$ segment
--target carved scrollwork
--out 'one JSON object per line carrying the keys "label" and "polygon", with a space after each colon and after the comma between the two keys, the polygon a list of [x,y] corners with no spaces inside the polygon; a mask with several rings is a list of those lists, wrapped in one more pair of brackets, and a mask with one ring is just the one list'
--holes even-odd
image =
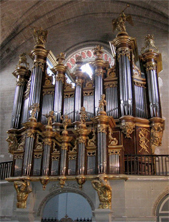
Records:
{"label": "carved scrollwork", "polygon": [[86,143],[86,139],[82,136],[81,135],[78,139],[78,143],[81,143],[85,144]]}
{"label": "carved scrollwork", "polygon": [[111,209],[111,203],[112,193],[112,189],[109,183],[105,177],[103,176],[105,175],[100,175],[98,180],[93,180],[92,183],[93,188],[97,191],[99,198],[100,202],[99,207],[99,209]]}
{"label": "carved scrollwork", "polygon": [[116,138],[112,137],[112,133],[113,133],[110,127],[109,128],[109,132],[108,136],[109,140],[108,146],[114,146],[118,144],[118,140]]}
{"label": "carved scrollwork", "polygon": [[96,136],[95,129],[93,129],[92,132],[92,137],[93,138],[89,139],[88,138],[87,147],[96,147]]}
{"label": "carved scrollwork", "polygon": [[151,129],[151,141],[152,145],[157,146],[161,146],[162,141],[162,137],[164,128],[164,125],[160,123],[154,123]]}
{"label": "carved scrollwork", "polygon": [[14,186],[16,190],[17,194],[17,208],[26,208],[26,203],[29,193],[33,192],[32,191],[31,187],[30,186],[30,182],[28,181],[14,181]]}
{"label": "carved scrollwork", "polygon": [[103,124],[99,124],[97,127],[97,132],[100,133],[106,133],[107,135],[107,125]]}
{"label": "carved scrollwork", "polygon": [[123,122],[120,127],[122,129],[122,133],[124,133],[126,138],[131,138],[131,134],[134,132],[135,124],[132,122]]}
{"label": "carved scrollwork", "polygon": [[139,151],[140,154],[142,151],[143,150],[148,153],[149,153],[149,149],[148,151],[149,146],[149,142],[150,142],[148,138],[150,133],[150,131],[148,129],[142,128],[139,130],[139,144],[141,148]]}
{"label": "carved scrollwork", "polygon": [[39,134],[37,134],[35,145],[35,149],[38,150],[42,150],[43,146],[43,143],[39,141]]}
{"label": "carved scrollwork", "polygon": [[24,134],[21,139],[21,141],[18,145],[18,149],[16,150],[20,151],[23,151],[24,150],[25,140],[25,134]]}

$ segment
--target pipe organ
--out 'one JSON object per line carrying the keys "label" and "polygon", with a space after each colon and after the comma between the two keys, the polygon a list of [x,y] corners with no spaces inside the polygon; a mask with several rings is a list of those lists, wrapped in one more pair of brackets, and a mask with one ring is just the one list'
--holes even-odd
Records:
{"label": "pipe organ", "polygon": [[76,179],[78,183],[81,187],[86,180],[93,178],[97,175],[104,174],[108,176],[114,174],[123,174],[125,165],[124,154],[152,155],[155,146],[160,146],[164,127],[164,121],[162,117],[158,83],[158,72],[159,68],[160,54],[154,44],[154,40],[152,35],[147,35],[145,39],[145,45],[142,49],[139,58],[137,52],[137,46],[135,38],[130,37],[124,28],[124,20],[122,25],[117,19],[116,23],[119,31],[115,39],[109,43],[115,50],[114,61],[114,66],[110,67],[108,62],[102,58],[103,46],[96,46],[94,49],[95,61],[91,63],[93,74],[92,78],[86,73],[82,72],[81,67],[84,63],[81,56],[76,58],[76,69],[72,77],[76,87],[67,82],[67,68],[64,64],[65,57],[64,53],[60,53],[56,59],[56,63],[51,70],[54,76],[50,76],[47,71],[47,59],[49,52],[45,47],[45,43],[47,38],[47,31],[40,29],[34,29],[35,46],[30,55],[33,61],[33,67],[30,71],[25,54],[20,55],[19,62],[13,74],[16,78],[16,88],[12,116],[11,127],[8,131],[9,152],[13,154],[13,167],[12,176],[8,181],[26,180],[42,182],[44,189],[49,180],[59,180],[62,187],[67,179]]}

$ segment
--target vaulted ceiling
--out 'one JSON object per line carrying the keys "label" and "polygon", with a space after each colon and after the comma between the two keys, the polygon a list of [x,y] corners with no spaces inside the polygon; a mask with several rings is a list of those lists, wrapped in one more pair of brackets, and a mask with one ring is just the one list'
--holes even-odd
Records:
{"label": "vaulted ceiling", "polygon": [[126,4],[130,4],[130,7],[126,9],[126,14],[131,14],[135,25],[134,28],[128,25],[127,26],[127,30],[131,35],[137,32],[137,35],[141,35],[141,27],[146,25],[162,33],[168,33],[169,15],[169,0],[156,0],[99,0],[32,0],[1,0],[1,63],[3,67],[11,60],[23,52],[28,52],[33,48],[34,43],[32,35],[33,31],[33,27],[41,27],[48,30],[49,34],[46,48],[51,50],[55,53],[59,53],[62,51],[67,51],[72,47],[93,41],[106,43],[114,38],[116,33],[112,33],[112,19],[116,18],[119,14],[126,6]]}

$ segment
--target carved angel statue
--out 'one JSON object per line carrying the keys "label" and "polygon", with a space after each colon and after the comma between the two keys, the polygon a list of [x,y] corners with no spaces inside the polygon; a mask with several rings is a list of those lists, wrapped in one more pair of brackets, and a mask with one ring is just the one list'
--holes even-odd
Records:
{"label": "carved angel statue", "polygon": [[85,123],[85,122],[87,118],[86,111],[85,112],[85,107],[81,107],[80,114],[79,112],[80,116],[80,120],[82,124]]}
{"label": "carved angel statue", "polygon": [[97,192],[99,197],[100,202],[99,207],[101,209],[111,209],[111,203],[112,193],[112,189],[104,175],[100,175],[99,178],[99,180],[94,180],[92,181],[92,185]]}
{"label": "carved angel statue", "polygon": [[16,135],[10,134],[9,134],[8,138],[5,140],[8,142],[8,146],[9,148],[8,149],[9,153],[13,153],[16,149],[17,151],[18,145],[18,141]]}
{"label": "carved angel statue", "polygon": [[99,111],[104,111],[104,106],[108,105],[107,104],[106,100],[105,99],[105,94],[102,94],[101,96],[101,100],[99,100]]}
{"label": "carved angel statue", "polygon": [[71,123],[71,119],[68,118],[68,115],[64,115],[64,117],[62,114],[61,119],[63,123],[63,125],[65,132],[67,130],[67,126]]}
{"label": "carved angel statue", "polygon": [[36,111],[37,112],[39,112],[39,104],[37,103],[35,103],[31,105],[29,109],[30,111],[31,109],[31,117],[34,118],[35,118]]}
{"label": "carved angel statue", "polygon": [[54,115],[54,111],[50,111],[49,114],[47,114],[43,115],[47,118],[48,123],[47,124],[48,126],[52,126],[52,120],[55,120],[56,118]]}
{"label": "carved angel statue", "polygon": [[16,190],[17,194],[17,208],[26,208],[26,203],[29,193],[33,191],[32,190],[30,186],[30,182],[28,181],[14,181],[14,186]]}
{"label": "carved angel statue", "polygon": [[127,21],[129,24],[133,26],[134,25],[132,19],[131,15],[127,15],[127,17],[124,12],[127,7],[129,7],[129,5],[127,5],[125,9],[122,11],[117,19],[113,19],[112,22],[113,26],[113,30],[114,32],[117,28],[117,30],[122,32],[126,32],[125,22]]}
{"label": "carved angel statue", "polygon": [[25,65],[26,68],[29,67],[29,63],[27,63],[26,53],[21,53],[23,54],[19,55],[19,61],[18,66],[20,66],[22,65],[20,64]]}
{"label": "carved angel statue", "polygon": [[44,46],[44,44],[47,40],[48,31],[47,30],[43,30],[40,26],[40,28],[34,28],[34,34],[33,35],[35,42],[36,45],[43,44]]}
{"label": "carved angel statue", "polygon": [[146,36],[145,37],[145,48],[144,46],[141,50],[142,55],[145,51],[152,49],[150,50],[154,50],[153,51],[158,53],[159,51],[157,47],[155,46],[154,37],[153,35],[149,34]]}

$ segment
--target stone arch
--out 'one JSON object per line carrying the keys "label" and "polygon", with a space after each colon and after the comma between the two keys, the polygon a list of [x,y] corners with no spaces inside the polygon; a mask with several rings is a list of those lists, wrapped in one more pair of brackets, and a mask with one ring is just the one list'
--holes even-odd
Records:
{"label": "stone arch", "polygon": [[74,188],[69,188],[65,187],[67,188],[59,188],[56,190],[55,190],[46,196],[41,202],[38,209],[37,216],[42,216],[43,211],[46,204],[49,200],[55,196],[60,194],[63,193],[70,192],[78,194],[84,197],[88,202],[92,210],[92,212],[95,208],[94,204],[88,195],[83,192],[80,190],[78,190]]}
{"label": "stone arch", "polygon": [[159,205],[162,200],[165,196],[169,194],[169,187],[167,187],[163,193],[162,192],[158,198],[157,198],[153,207],[153,216],[156,216],[158,208]]}

